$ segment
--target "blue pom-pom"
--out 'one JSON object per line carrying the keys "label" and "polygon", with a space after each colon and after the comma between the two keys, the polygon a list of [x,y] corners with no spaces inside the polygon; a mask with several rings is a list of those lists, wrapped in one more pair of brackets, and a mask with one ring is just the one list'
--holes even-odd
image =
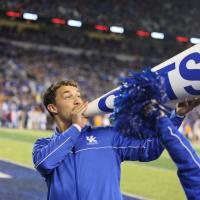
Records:
{"label": "blue pom-pom", "polygon": [[[143,138],[156,137],[155,124],[153,120],[155,120],[155,113],[158,113],[160,108],[154,108],[154,115],[149,114],[147,118],[144,113],[144,110],[146,106],[150,104],[152,100],[156,100],[160,105],[164,105],[168,100],[165,87],[164,80],[157,72],[151,72],[149,68],[141,73],[134,73],[129,77],[125,78],[121,84],[120,91],[119,95],[115,97],[114,106],[114,112],[112,116],[113,120],[114,126],[116,130],[128,136],[139,138]],[[169,112],[169,110],[165,109],[166,112]]]}

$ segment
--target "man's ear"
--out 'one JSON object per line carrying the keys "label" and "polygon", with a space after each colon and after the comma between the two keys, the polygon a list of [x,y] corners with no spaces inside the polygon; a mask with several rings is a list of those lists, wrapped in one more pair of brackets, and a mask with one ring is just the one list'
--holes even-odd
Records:
{"label": "man's ear", "polygon": [[48,111],[52,113],[53,114],[57,114],[57,107],[53,104],[48,104],[47,107]]}

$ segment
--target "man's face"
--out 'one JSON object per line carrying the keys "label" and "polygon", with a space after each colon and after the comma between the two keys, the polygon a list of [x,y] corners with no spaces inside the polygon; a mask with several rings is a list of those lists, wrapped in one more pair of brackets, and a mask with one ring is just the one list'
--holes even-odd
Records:
{"label": "man's face", "polygon": [[81,98],[79,89],[75,87],[71,86],[62,86],[56,90],[55,106],[57,110],[57,114],[61,119],[66,121],[71,122],[71,113],[74,108],[79,105],[83,103],[83,101]]}

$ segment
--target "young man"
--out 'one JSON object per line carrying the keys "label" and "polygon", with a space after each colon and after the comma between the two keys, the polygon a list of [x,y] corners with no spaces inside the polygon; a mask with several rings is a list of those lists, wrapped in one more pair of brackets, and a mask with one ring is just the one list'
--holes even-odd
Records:
{"label": "young man", "polygon": [[[121,200],[120,183],[120,164],[125,160],[140,161],[145,162],[157,159],[163,151],[160,138],[151,138],[142,140],[138,140],[133,138],[129,138],[117,132],[111,127],[103,127],[93,128],[86,126],[87,120],[83,115],[88,103],[84,103],[80,96],[80,92],[77,85],[74,81],[61,81],[49,87],[44,95],[43,101],[46,108],[54,119],[57,126],[54,135],[50,138],[45,138],[37,140],[34,146],[33,153],[33,160],[35,167],[45,178],[48,188],[48,200]],[[174,114],[171,118],[175,126],[179,126],[183,119]]]}

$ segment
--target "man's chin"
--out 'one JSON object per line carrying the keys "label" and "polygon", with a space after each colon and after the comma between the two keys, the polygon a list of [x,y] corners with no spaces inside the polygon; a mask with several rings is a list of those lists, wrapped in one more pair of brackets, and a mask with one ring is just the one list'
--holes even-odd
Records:
{"label": "man's chin", "polygon": [[72,124],[72,119],[70,118],[62,117],[61,119],[63,120],[61,121],[67,124]]}

